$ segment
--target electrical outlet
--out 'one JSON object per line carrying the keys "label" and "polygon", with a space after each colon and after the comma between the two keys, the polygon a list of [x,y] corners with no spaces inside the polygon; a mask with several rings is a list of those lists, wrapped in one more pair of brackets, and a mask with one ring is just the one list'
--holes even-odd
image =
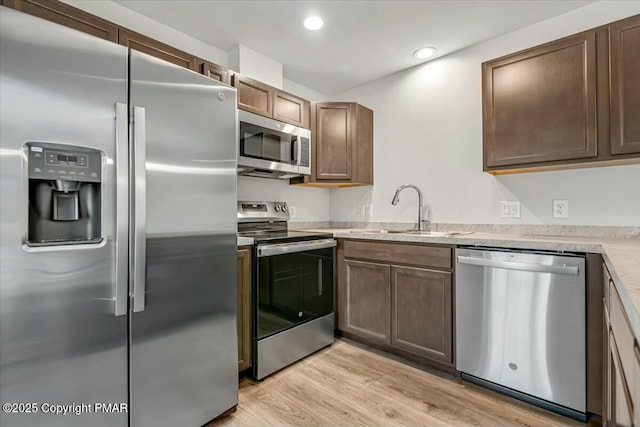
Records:
{"label": "electrical outlet", "polygon": [[364,205],[359,205],[357,211],[357,216],[361,218],[364,217]]}
{"label": "electrical outlet", "polygon": [[520,202],[518,201],[513,202],[507,201],[500,201],[501,209],[501,218],[521,218],[520,207]]}
{"label": "electrical outlet", "polygon": [[365,204],[367,205],[363,205],[363,215],[364,217],[369,218],[373,217],[373,208],[371,204]]}
{"label": "electrical outlet", "polygon": [[296,206],[289,206],[288,210],[291,218],[295,218],[296,216],[296,210],[297,210]]}
{"label": "electrical outlet", "polygon": [[569,216],[569,204],[568,200],[553,200],[553,217],[556,218],[568,218]]}

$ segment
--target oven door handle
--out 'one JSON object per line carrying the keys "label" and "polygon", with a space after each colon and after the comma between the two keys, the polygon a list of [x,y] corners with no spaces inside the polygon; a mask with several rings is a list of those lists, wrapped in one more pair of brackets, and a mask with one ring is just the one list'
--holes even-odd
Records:
{"label": "oven door handle", "polygon": [[335,247],[337,244],[336,240],[332,239],[325,239],[323,240],[316,240],[307,242],[299,243],[276,244],[272,245],[263,245],[257,247],[257,256],[262,257],[286,254]]}

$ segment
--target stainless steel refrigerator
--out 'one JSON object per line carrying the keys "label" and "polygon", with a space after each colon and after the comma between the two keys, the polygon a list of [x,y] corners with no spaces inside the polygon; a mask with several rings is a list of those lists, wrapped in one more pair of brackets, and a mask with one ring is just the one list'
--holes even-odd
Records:
{"label": "stainless steel refrigerator", "polygon": [[[3,427],[200,426],[237,404],[236,268],[236,90],[198,74],[126,48],[28,15],[0,7],[0,400],[0,423]],[[65,409],[71,414],[51,414]]]}

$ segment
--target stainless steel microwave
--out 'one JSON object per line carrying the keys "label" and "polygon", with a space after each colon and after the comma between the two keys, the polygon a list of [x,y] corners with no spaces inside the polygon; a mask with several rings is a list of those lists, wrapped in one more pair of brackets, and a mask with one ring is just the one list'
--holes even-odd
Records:
{"label": "stainless steel microwave", "polygon": [[311,173],[311,134],[309,130],[244,111],[238,111],[239,125],[238,158],[238,175],[286,179]]}

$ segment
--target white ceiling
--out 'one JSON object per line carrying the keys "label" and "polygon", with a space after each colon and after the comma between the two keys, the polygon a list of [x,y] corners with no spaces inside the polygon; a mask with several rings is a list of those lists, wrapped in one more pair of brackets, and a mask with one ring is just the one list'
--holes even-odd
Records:
{"label": "white ceiling", "polygon": [[[238,44],[242,44],[283,64],[284,77],[327,95],[331,95],[416,65],[422,61],[412,58],[413,50],[424,45],[438,48],[437,57],[592,3],[592,1],[540,0],[536,1],[518,0],[486,1],[482,0],[424,1],[260,1],[165,0],[161,1],[137,0],[115,0],[120,4],[223,50],[227,51]],[[324,19],[324,28],[314,32],[303,28],[303,19],[310,14],[316,14]]]}

